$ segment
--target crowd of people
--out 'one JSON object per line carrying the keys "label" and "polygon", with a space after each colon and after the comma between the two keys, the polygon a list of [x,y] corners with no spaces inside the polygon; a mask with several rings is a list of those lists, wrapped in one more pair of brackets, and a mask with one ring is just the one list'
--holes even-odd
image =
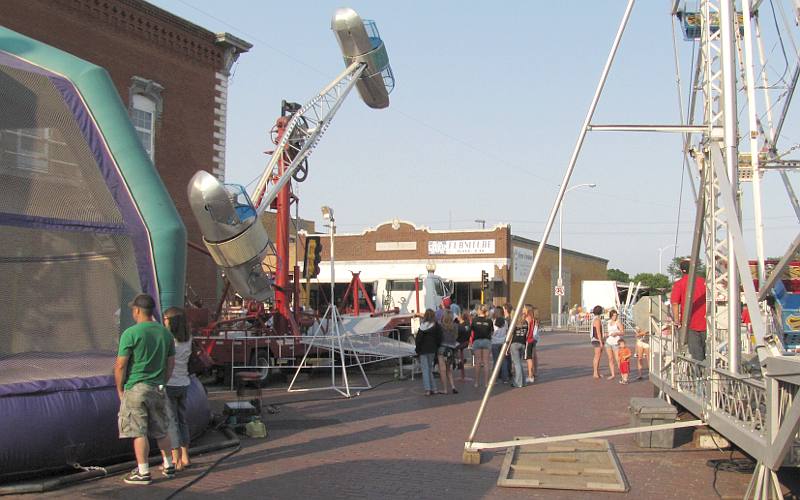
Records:
{"label": "crowd of people", "polygon": [[[120,403],[118,423],[120,438],[132,438],[138,466],[123,479],[128,484],[149,484],[152,480],[148,460],[150,439],[156,440],[163,457],[162,474],[168,478],[191,465],[188,450],[190,437],[186,416],[186,400],[190,381],[188,367],[192,341],[184,310],[175,307],[165,310],[163,326],[155,320],[156,303],[150,295],[140,294],[129,304],[135,324],[124,331],[121,337],[114,372]],[[459,369],[461,383],[465,382],[465,350],[470,349],[474,360],[474,387],[487,386],[494,366],[500,363],[500,382],[518,388],[535,383],[538,365],[537,346],[541,336],[538,309],[526,303],[511,333],[511,341],[506,353],[503,349],[512,321],[514,307],[510,304],[490,308],[482,304],[472,312],[462,312],[449,298],[445,298],[437,311],[425,310],[415,338],[425,395],[458,393],[454,372]],[[624,338],[625,329],[616,310],[608,311],[608,320],[603,324],[604,309],[598,305],[592,311],[590,342],[594,350],[593,377],[601,380],[600,365],[604,349],[607,357],[610,381],[616,379],[619,372],[621,385],[629,382],[632,353]],[[690,356],[701,363],[705,357],[705,283],[701,277],[696,277],[691,315],[688,321],[688,348]],[[670,299],[675,324],[680,325],[687,299],[689,262],[681,262],[682,278],[674,284]],[[650,352],[647,334],[637,328],[635,347],[638,377],[642,377],[643,362]],[[436,363],[439,369],[440,390],[433,374]],[[570,318],[580,318],[581,310],[570,311]]]}
{"label": "crowd of people", "polygon": [[[429,309],[424,312],[415,339],[416,349],[422,374],[423,387],[427,396],[435,394],[457,394],[454,372],[460,370],[460,383],[466,382],[465,365],[466,350],[472,353],[474,369],[474,388],[489,385],[490,374],[496,364],[501,363],[500,382],[519,388],[534,383],[537,372],[538,363],[536,346],[540,338],[540,325],[537,309],[529,304],[525,306],[512,332],[511,343],[506,353],[502,352],[512,318],[513,306],[509,304],[490,308],[482,304],[472,312],[459,312],[449,298],[445,298],[437,311]],[[437,362],[441,386],[439,390],[434,375],[434,368]]]}

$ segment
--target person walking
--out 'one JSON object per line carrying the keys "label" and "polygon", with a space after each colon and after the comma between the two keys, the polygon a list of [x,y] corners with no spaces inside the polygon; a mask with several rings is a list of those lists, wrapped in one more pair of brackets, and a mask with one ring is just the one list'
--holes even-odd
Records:
{"label": "person walking", "polygon": [[525,347],[525,356],[527,367],[527,374],[526,383],[530,384],[534,383],[538,365],[538,357],[536,348],[539,338],[539,322],[537,312],[539,311],[530,304],[525,304],[524,315],[523,321],[527,321],[528,329]]}
{"label": "person walking", "polygon": [[590,341],[594,351],[593,364],[593,378],[597,379],[601,378],[599,371],[600,362],[602,354],[604,339],[602,323],[601,317],[603,312],[602,306],[596,305],[592,311],[594,317],[591,324],[590,333]]}
{"label": "person walking", "polygon": [[638,380],[642,378],[642,369],[645,356],[649,361],[650,346],[648,340],[648,333],[637,327],[636,332],[636,337],[637,341],[636,346],[636,356],[638,375],[636,379]]}
{"label": "person walking", "polygon": [[[706,356],[705,350],[706,344],[706,285],[704,277],[696,276],[694,286],[691,313],[688,323],[687,338],[688,349],[692,358],[697,361],[704,361]],[[683,313],[688,302],[687,298],[689,279],[688,275],[690,264],[689,260],[682,260],[679,265],[682,277],[673,284],[670,299],[673,320],[677,329],[681,326],[683,319]]]}
{"label": "person walking", "polygon": [[154,319],[153,315],[156,308],[155,300],[147,294],[139,294],[129,304],[135,324],[121,334],[114,370],[116,388],[120,399],[120,408],[118,418],[119,438],[132,438],[137,467],[123,478],[125,483],[146,485],[152,482],[148,459],[150,449],[149,438],[154,438],[163,452],[163,475],[167,478],[175,477],[175,469],[171,453],[171,442],[167,433],[168,425],[165,386],[173,371],[175,351],[172,334]]}
{"label": "person walking", "polygon": [[192,338],[183,309],[175,307],[170,307],[164,313],[164,324],[174,337],[175,357],[174,368],[172,374],[166,385],[166,391],[171,417],[170,425],[168,431],[172,447],[172,459],[177,471],[189,468],[191,464],[188,452],[190,437],[187,415],[187,396],[190,383],[190,378],[188,370],[188,362],[192,348]]}
{"label": "person walking", "polygon": [[524,386],[523,369],[523,360],[525,353],[527,340],[529,333],[529,324],[525,317],[519,319],[518,324],[515,326],[509,349],[511,360],[513,367],[513,379],[512,386],[516,388],[520,388]]}
{"label": "person walking", "polygon": [[440,326],[435,320],[435,312],[431,309],[427,309],[425,312],[415,339],[415,350],[418,356],[421,367],[423,379],[423,384],[426,396],[430,396],[436,392],[436,383],[433,373],[433,368],[434,362],[437,352],[442,340],[442,331]]}
{"label": "person walking", "polygon": [[439,372],[443,389],[438,393],[443,394],[448,394],[446,389],[448,386],[454,395],[458,393],[454,383],[453,368],[455,360],[455,350],[457,346],[458,328],[453,319],[453,316],[449,310],[446,310],[443,315],[441,325],[442,339],[437,351],[438,357]]}
{"label": "person walking", "polygon": [[469,344],[471,328],[471,323],[472,317],[468,310],[461,313],[461,319],[458,325],[457,351],[456,351],[458,362],[458,367],[461,373],[461,382],[464,383],[466,379],[465,376],[465,357],[464,352]]}
{"label": "person walking", "polygon": [[626,347],[625,340],[621,338],[618,343],[618,352],[620,373],[621,377],[620,384],[628,384],[628,379],[630,371],[630,359],[632,356],[630,349]]}
{"label": "person walking", "polygon": [[609,311],[609,319],[607,323],[607,335],[605,341],[605,348],[608,360],[609,367],[611,375],[607,378],[612,381],[616,376],[616,370],[619,358],[618,353],[618,342],[624,335],[624,328],[618,318],[618,313],[614,310]]}
{"label": "person walking", "polygon": [[484,385],[488,386],[489,374],[491,366],[490,355],[491,337],[494,327],[491,321],[487,316],[488,310],[486,306],[482,305],[478,310],[478,316],[472,320],[470,342],[475,358],[475,388],[479,387],[481,368],[483,371]]}
{"label": "person walking", "polygon": [[501,352],[508,331],[507,324],[507,319],[503,308],[496,308],[494,316],[494,330],[491,339],[491,345],[492,357],[494,365],[501,363],[501,379],[503,384],[508,384],[510,377],[510,360],[508,356],[501,356]]}

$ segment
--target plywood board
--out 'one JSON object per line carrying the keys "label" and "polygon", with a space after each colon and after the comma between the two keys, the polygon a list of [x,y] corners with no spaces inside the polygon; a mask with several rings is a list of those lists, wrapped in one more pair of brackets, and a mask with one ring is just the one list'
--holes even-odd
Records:
{"label": "plywood board", "polygon": [[[527,445],[510,447],[507,452],[502,465],[497,486],[553,489],[609,491],[624,492],[628,491],[628,484],[612,446],[606,439],[584,439],[568,441],[556,444]],[[514,439],[527,439],[521,436]]]}

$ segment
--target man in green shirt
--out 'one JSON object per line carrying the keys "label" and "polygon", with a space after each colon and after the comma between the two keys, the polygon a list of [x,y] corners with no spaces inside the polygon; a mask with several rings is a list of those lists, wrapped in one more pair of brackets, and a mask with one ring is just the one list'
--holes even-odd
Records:
{"label": "man in green shirt", "polygon": [[167,432],[168,423],[165,390],[165,385],[173,370],[175,349],[171,333],[154,319],[155,300],[147,294],[138,294],[130,304],[135,325],[125,330],[121,336],[114,372],[117,391],[121,402],[118,420],[120,438],[133,438],[133,445],[138,467],[125,477],[124,481],[129,484],[150,484],[152,480],[150,475],[148,458],[150,450],[148,436],[156,439],[160,449],[165,451],[163,473],[168,479],[175,476],[175,468],[171,458],[171,445]]}

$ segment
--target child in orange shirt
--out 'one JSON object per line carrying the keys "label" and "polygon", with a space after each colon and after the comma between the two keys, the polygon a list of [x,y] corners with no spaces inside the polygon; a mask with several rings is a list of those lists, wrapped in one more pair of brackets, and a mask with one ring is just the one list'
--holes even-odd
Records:
{"label": "child in orange shirt", "polygon": [[618,352],[619,368],[621,376],[620,384],[627,384],[630,370],[630,359],[632,356],[630,349],[626,347],[624,339],[620,339],[618,342]]}

